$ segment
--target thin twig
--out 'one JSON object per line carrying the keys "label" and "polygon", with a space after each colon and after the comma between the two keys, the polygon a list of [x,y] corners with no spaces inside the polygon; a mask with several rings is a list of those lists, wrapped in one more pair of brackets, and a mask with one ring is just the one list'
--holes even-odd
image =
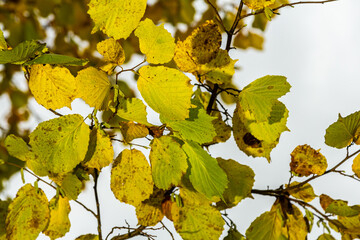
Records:
{"label": "thin twig", "polygon": [[123,140],[112,138],[111,137],[111,141],[117,141],[122,143],[125,144],[129,145],[130,147],[132,146],[136,146],[141,147],[147,149],[149,149],[149,147],[138,144],[132,143],[128,143]]}
{"label": "thin twig", "polygon": [[226,29],[221,17],[217,9],[210,1],[211,0],[206,0],[206,1],[213,9],[218,19],[218,20],[222,27],[224,31],[227,31],[227,29]]}
{"label": "thin twig", "polygon": [[[338,0],[327,0],[323,1],[302,1],[286,4],[284,4],[276,8],[270,10],[274,11],[273,12],[285,7],[292,7],[296,5],[303,4],[323,4],[325,3],[337,1]],[[243,19],[250,16],[257,15],[263,13],[264,13],[264,9],[258,11],[246,14],[240,17],[242,18],[239,19]]]}
{"label": "thin twig", "polygon": [[49,109],[49,111],[58,116],[62,117],[63,115],[52,109]]}
{"label": "thin twig", "polygon": [[[131,238],[135,236],[142,235],[143,233],[142,231],[147,227],[145,226],[140,225],[138,228],[132,230],[125,234],[119,235],[112,238],[111,240],[123,240]],[[117,227],[112,229],[126,229],[130,230],[130,228],[124,227]]]}
{"label": "thin twig", "polygon": [[346,174],[344,171],[338,170],[333,171],[336,173],[340,173],[339,174],[352,179],[360,182],[360,179],[356,178],[355,175],[352,175]]}
{"label": "thin twig", "polygon": [[97,189],[98,177],[99,177],[97,168],[96,170],[95,168],[94,173],[94,193],[96,202],[97,216],[98,228],[97,226],[98,232],[99,240],[102,240],[102,232],[101,227],[102,229],[101,222],[100,206],[99,199]]}
{"label": "thin twig", "polygon": [[161,220],[160,222],[165,230],[170,234],[172,240],[176,240],[175,239],[172,233],[165,225]]}

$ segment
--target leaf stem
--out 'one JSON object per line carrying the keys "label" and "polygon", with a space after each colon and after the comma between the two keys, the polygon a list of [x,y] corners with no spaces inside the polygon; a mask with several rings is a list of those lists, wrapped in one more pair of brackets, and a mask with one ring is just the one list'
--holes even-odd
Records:
{"label": "leaf stem", "polygon": [[102,240],[102,232],[101,227],[102,229],[101,221],[100,206],[98,194],[97,187],[98,180],[99,174],[97,169],[94,169],[94,192],[96,204],[97,213],[96,216],[98,224],[98,228],[97,226],[98,232],[99,240]]}

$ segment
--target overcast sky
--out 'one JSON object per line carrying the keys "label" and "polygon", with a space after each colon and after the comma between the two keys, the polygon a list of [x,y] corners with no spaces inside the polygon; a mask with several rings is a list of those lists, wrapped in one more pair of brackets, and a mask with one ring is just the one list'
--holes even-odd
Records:
{"label": "overcast sky", "polygon": [[[360,89],[360,19],[359,15],[360,5],[360,0],[339,0],[341,1],[320,5],[299,5],[294,8],[285,8],[280,11],[281,15],[277,17],[269,24],[265,33],[265,45],[263,51],[247,50],[231,50],[232,58],[239,59],[238,64],[243,69],[234,75],[236,85],[241,88],[258,78],[269,74],[286,76],[292,87],[289,93],[280,100],[289,108],[288,128],[292,131],[282,134],[279,144],[271,153],[272,163],[268,164],[266,159],[248,157],[239,150],[233,140],[226,144],[210,147],[210,151],[213,157],[232,158],[253,168],[256,175],[255,189],[277,188],[288,181],[289,171],[290,154],[297,145],[308,144],[317,149],[321,149],[321,153],[327,158],[329,167],[333,166],[345,156],[345,150],[332,149],[324,144],[324,136],[326,128],[336,120],[339,113],[345,116],[356,111],[360,110],[360,102],[357,97]],[[101,176],[99,186],[106,186],[100,192],[100,199],[102,203],[103,229],[105,233],[109,232],[114,225],[125,226],[124,218],[128,221],[131,226],[135,226],[137,222],[133,208],[129,207],[124,211],[125,204],[119,203],[113,196],[109,188],[109,169],[105,169]],[[324,193],[336,199],[349,200],[349,204],[359,204],[360,194],[358,182],[340,177],[333,174],[312,182],[316,194]],[[254,195],[255,199],[245,199],[233,210],[229,211],[230,216],[243,234],[253,220],[262,213],[269,210],[275,199],[271,197],[266,197]],[[78,236],[89,232],[96,233],[96,222],[91,215],[73,203],[71,215],[72,225],[71,231],[62,239],[73,239]],[[20,176],[15,176],[9,184],[14,189],[7,193],[14,197],[18,188],[22,185]],[[87,188],[87,194],[80,195],[79,201],[89,202],[93,196],[90,184]],[[159,239],[170,239],[166,232],[158,231]],[[314,239],[321,234],[322,230],[314,231],[308,239]],[[351,162],[347,162],[342,169],[351,170]],[[86,108],[81,108],[85,116],[91,111]],[[93,199],[88,205],[94,208]],[[318,198],[312,202],[318,206]],[[26,176],[30,183],[34,180]],[[165,221],[170,228],[172,223]],[[38,239],[49,239],[43,236]],[[359,148],[355,146],[354,150]]]}

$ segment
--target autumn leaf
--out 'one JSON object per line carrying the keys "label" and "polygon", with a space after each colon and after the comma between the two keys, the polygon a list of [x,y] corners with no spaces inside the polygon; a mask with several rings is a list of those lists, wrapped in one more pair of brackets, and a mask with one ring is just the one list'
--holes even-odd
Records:
{"label": "autumn leaf", "polygon": [[291,171],[301,177],[302,176],[309,176],[310,174],[314,174],[321,175],[326,171],[327,165],[327,161],[325,157],[318,151],[305,144],[306,145],[300,145],[295,148],[291,154],[291,160],[290,165]]}
{"label": "autumn leaf", "polygon": [[97,44],[97,50],[100,54],[104,56],[104,61],[116,64],[117,65],[121,65],[124,63],[125,59],[125,54],[123,49],[119,42],[118,42],[112,38],[109,38],[102,41]]}
{"label": "autumn leaf", "polygon": [[[311,202],[316,196],[312,187],[308,182],[300,187],[297,187],[292,189],[288,191],[290,195],[298,199],[300,199],[306,202]],[[286,187],[290,187],[296,186],[301,183],[295,181]]]}
{"label": "autumn leaf", "polygon": [[244,0],[244,4],[250,8],[250,9],[255,10],[259,10],[265,7],[272,5],[275,1],[276,0]]}

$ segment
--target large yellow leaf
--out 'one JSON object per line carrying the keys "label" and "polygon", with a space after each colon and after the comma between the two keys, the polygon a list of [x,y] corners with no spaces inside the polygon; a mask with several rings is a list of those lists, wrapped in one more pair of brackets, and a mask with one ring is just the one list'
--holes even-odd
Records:
{"label": "large yellow leaf", "polygon": [[175,49],[175,40],[168,31],[164,28],[164,24],[157,26],[151,20],[147,18],[139,24],[138,28],[135,30],[135,34],[139,39],[141,52],[146,55],[147,62],[155,64],[161,64],[169,62],[173,58]]}
{"label": "large yellow leaf", "polygon": [[71,108],[71,102],[75,99],[76,95],[75,79],[68,69],[64,67],[53,67],[47,63],[46,65],[38,64],[30,67],[30,72],[29,87],[31,91],[34,96],[35,100],[46,108],[55,110],[63,107],[67,107]]}
{"label": "large yellow leaf", "polygon": [[145,0],[139,0],[135,1],[131,0],[91,0],[89,4],[89,8],[88,13],[94,21],[95,25],[92,31],[94,33],[100,30],[109,36],[115,38],[113,39],[118,39],[122,38],[126,39],[131,33],[138,25],[145,12],[147,1]]}
{"label": "large yellow leaf", "polygon": [[90,141],[88,151],[84,161],[84,165],[89,168],[95,168],[99,170],[99,171],[104,167],[108,166],[113,160],[114,154],[114,152],[110,138],[106,135],[104,135],[96,128],[94,128],[91,132],[90,137]]}
{"label": "large yellow leaf", "polygon": [[40,189],[35,189],[31,184],[27,184],[18,190],[16,197],[10,204],[8,208],[8,212],[6,220],[6,224],[7,240],[32,240],[36,239],[40,232],[44,230],[48,223],[50,217],[47,197],[44,192]]}
{"label": "large yellow leaf", "polygon": [[139,71],[140,76],[137,83],[139,91],[144,99],[152,109],[161,114],[165,118],[171,120],[183,120],[189,117],[189,109],[191,106],[192,86],[188,77],[177,69],[170,68],[162,66],[144,66]]}
{"label": "large yellow leaf", "polygon": [[130,150],[124,149],[115,160],[111,172],[111,189],[114,194],[116,198],[122,202],[130,204],[134,206],[139,205],[143,201],[148,198],[153,191],[153,182],[151,174],[151,170],[149,165],[143,153],[135,149]]}
{"label": "large yellow leaf", "polygon": [[55,196],[55,197],[51,199],[49,203],[50,211],[50,218],[49,225],[47,226],[45,231],[43,231],[45,235],[49,236],[52,239],[56,239],[64,236],[70,229],[70,225],[69,214],[71,209],[70,208],[69,200],[67,197]]}
{"label": "large yellow leaf", "polygon": [[325,157],[318,151],[320,150],[316,150],[305,144],[306,145],[300,145],[295,148],[291,154],[291,161],[290,165],[291,171],[295,173],[299,176],[308,176],[312,174],[322,175],[326,170],[327,166],[327,161]]}
{"label": "large yellow leaf", "polygon": [[108,108],[108,104],[110,100],[110,92],[111,84],[108,78],[107,74],[93,67],[89,67],[80,71],[76,77],[76,85],[78,92],[78,97],[81,97],[90,107],[94,107],[99,110],[105,110]]}
{"label": "large yellow leaf", "polygon": [[98,43],[97,45],[97,49],[100,54],[104,56],[104,61],[116,64],[116,65],[120,65],[124,63],[125,59],[125,54],[123,49],[119,42],[118,42],[112,38],[109,38]]}

